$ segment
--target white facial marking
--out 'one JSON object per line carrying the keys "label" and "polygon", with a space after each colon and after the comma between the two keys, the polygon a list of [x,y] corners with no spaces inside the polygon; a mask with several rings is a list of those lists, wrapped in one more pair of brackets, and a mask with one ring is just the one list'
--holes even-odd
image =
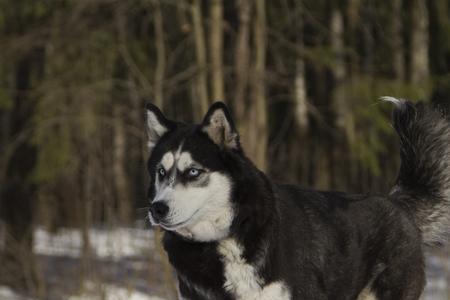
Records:
{"label": "white facial marking", "polygon": [[224,271],[225,279],[224,288],[228,291],[238,300],[270,300],[274,299],[283,300],[287,300],[291,299],[289,290],[283,282],[279,281],[273,282],[269,284],[265,284],[264,280],[259,275],[257,269],[243,258],[243,249],[234,238],[228,238],[221,241],[218,246],[218,251],[224,264]]}
{"label": "white facial marking", "polygon": [[177,184],[174,188],[169,207],[173,207],[173,211],[171,212],[172,224],[189,221],[179,228],[174,228],[182,235],[200,241],[210,241],[225,237],[229,232],[233,216],[233,211],[230,200],[231,183],[227,176],[217,172],[212,172],[205,176],[209,176],[207,185],[198,187],[188,186]]}
{"label": "white facial marking", "polygon": [[175,161],[173,153],[169,152],[168,152],[162,157],[161,162],[161,164],[167,172],[168,171],[173,167]]}
{"label": "white facial marking", "polygon": [[183,152],[179,155],[179,159],[177,161],[177,168],[182,172],[184,172],[186,169],[187,168],[192,165],[194,161],[193,160],[190,153],[188,152]]}
{"label": "white facial marking", "polygon": [[176,160],[178,161],[180,157],[183,145],[183,141],[179,146],[175,154],[175,160]]}
{"label": "white facial marking", "polygon": [[168,177],[161,182],[158,175],[155,179],[155,194],[153,202],[162,201],[169,206],[169,212],[166,218],[160,224],[164,229],[174,231],[187,238],[199,241],[209,241],[221,239],[227,236],[233,219],[233,209],[230,198],[231,188],[232,188],[230,179],[223,173],[206,171],[199,176],[199,180],[194,179],[193,181],[181,183],[177,181],[176,175],[171,174],[170,170],[176,165],[178,172],[182,172],[192,165],[200,166],[200,164],[194,161],[190,153],[186,151],[182,152],[182,144],[176,151],[164,154],[161,160],[161,164],[166,170]]}

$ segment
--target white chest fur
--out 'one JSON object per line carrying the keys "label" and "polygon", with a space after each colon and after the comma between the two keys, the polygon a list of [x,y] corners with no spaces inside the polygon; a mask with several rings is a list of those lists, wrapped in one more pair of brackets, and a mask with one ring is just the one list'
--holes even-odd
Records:
{"label": "white chest fur", "polygon": [[264,281],[259,275],[256,267],[248,263],[243,257],[243,248],[234,238],[227,238],[219,243],[218,248],[224,267],[224,273],[225,281],[224,288],[233,295],[238,300],[287,300],[291,299],[289,290],[283,282],[278,281],[267,284]]}

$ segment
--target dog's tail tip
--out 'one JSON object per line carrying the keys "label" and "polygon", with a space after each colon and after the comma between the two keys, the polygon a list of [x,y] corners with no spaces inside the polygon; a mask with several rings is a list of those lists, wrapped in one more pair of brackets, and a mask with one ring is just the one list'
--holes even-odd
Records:
{"label": "dog's tail tip", "polygon": [[390,96],[383,96],[379,98],[380,100],[385,102],[389,102],[395,105],[396,108],[401,109],[405,107],[407,102],[407,100],[399,98],[397,98]]}

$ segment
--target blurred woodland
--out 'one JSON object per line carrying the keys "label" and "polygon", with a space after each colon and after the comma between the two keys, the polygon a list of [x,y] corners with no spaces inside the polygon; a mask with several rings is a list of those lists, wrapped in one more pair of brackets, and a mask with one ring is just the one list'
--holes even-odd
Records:
{"label": "blurred woodland", "polygon": [[450,0],[398,0],[386,1],[364,0],[282,0],[278,1],[258,0],[0,0],[0,260],[0,283],[28,290],[30,294],[45,298],[46,288],[40,285],[40,267],[32,250],[34,229],[38,227],[53,231],[63,227],[79,228],[82,234],[83,250],[80,273],[88,272],[90,244],[88,229],[94,226],[133,226],[137,220],[145,220],[147,179],[145,164],[147,158],[144,103],[151,100],[173,119],[199,123],[209,104],[217,100],[224,100],[232,109],[247,155],[273,178],[322,189],[337,189],[352,192],[386,193],[394,181],[398,166],[397,140],[389,122],[391,106],[379,103],[379,97],[388,95],[416,100],[444,103],[450,101]]}

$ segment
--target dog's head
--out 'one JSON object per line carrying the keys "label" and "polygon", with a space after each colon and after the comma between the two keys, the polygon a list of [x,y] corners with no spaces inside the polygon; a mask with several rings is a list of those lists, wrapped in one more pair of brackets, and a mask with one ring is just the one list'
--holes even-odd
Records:
{"label": "dog's head", "polygon": [[151,203],[149,215],[150,220],[153,225],[158,225],[168,231],[173,231],[185,237],[198,241],[213,241],[226,237],[229,233],[234,216],[234,206],[231,199],[232,195],[233,184],[227,157],[232,156],[240,156],[242,152],[239,141],[239,137],[227,107],[220,101],[211,106],[202,123],[197,125],[189,125],[168,120],[156,106],[148,104],[146,108],[150,153],[148,164],[150,176],[149,199]]}

